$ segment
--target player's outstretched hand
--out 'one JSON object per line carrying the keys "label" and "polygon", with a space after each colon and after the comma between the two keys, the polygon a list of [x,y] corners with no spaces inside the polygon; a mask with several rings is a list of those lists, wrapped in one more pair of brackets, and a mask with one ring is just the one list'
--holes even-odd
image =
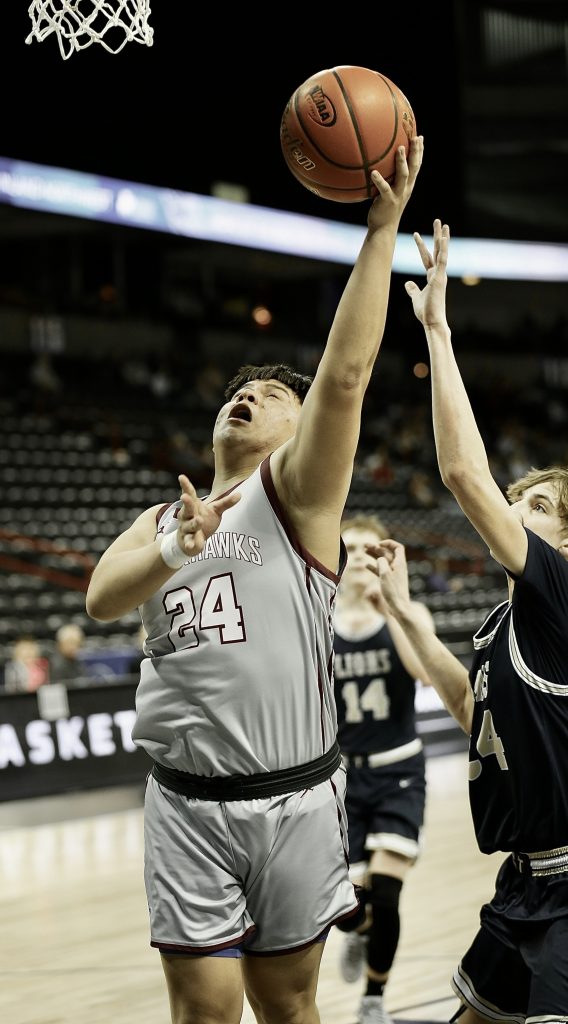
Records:
{"label": "player's outstretched hand", "polygon": [[368,563],[368,568],[380,579],[382,597],[389,611],[395,615],[397,609],[409,603],[410,599],[408,572],[404,545],[390,539],[386,539],[375,545],[367,545],[366,549],[372,561]]}
{"label": "player's outstretched hand", "polygon": [[235,505],[240,499],[240,493],[233,491],[226,495],[213,501],[206,503],[198,497],[197,493],[187,476],[182,474],[178,478],[181,489],[181,498],[183,505],[178,518],[178,542],[183,551],[190,557],[199,554],[202,550],[208,537],[212,535],[219,527],[223,513],[229,508]]}
{"label": "player's outstretched hand", "polygon": [[411,139],[408,160],[403,146],[398,148],[396,158],[396,172],[394,182],[390,185],[378,171],[371,172],[372,181],[378,191],[378,195],[371,205],[368,215],[368,225],[370,229],[375,229],[389,223],[397,224],[412,193],[423,160],[423,136],[418,136]]}
{"label": "player's outstretched hand", "polygon": [[447,326],[446,307],[447,267],[450,234],[449,226],[436,219],[433,224],[433,253],[430,252],[419,233],[415,232],[413,236],[419,251],[426,274],[426,283],[421,290],[415,282],[407,281],[404,289],[411,298],[415,315],[424,327]]}

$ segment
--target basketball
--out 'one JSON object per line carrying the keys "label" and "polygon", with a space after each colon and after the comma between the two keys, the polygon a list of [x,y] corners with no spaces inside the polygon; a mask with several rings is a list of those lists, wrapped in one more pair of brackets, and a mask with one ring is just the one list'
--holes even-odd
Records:
{"label": "basketball", "polygon": [[344,203],[360,202],[374,197],[378,193],[371,179],[371,171],[378,170],[388,182],[394,181],[397,149],[403,144],[408,154],[410,140],[416,133],[415,119],[410,103],[395,83],[377,71],[357,66],[346,65],[324,70],[314,74],[295,90],[284,110],[280,130],[281,147],[287,166],[300,183],[316,195],[322,198]]}

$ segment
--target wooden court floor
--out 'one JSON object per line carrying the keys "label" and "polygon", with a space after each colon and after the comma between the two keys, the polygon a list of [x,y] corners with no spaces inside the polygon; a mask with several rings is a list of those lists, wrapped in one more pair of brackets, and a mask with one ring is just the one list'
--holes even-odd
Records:
{"label": "wooden court floor", "polygon": [[[170,1020],[159,954],[149,947],[147,914],[142,873],[142,791],[106,790],[56,798],[0,804],[0,1022],[12,1024],[169,1024]],[[502,855],[483,856],[475,844],[467,797],[467,755],[463,753],[428,760],[428,798],[422,855],[403,888],[401,942],[384,1001],[391,1014],[400,1021],[448,1021],[457,1006],[449,985],[452,970],[476,931],[480,904],[491,897]],[[337,962],[342,936],[333,928],[323,956],[318,995],[322,1024],[354,1024],[363,982],[347,986],[338,975]],[[241,1024],[255,1024],[248,1004]]]}

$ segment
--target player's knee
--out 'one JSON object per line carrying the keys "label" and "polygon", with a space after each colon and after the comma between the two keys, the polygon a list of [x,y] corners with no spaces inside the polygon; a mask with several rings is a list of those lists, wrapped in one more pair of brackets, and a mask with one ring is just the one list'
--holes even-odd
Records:
{"label": "player's knee", "polygon": [[254,1010],[257,1020],[265,1024],[301,1024],[308,1019],[312,1019],[315,1007],[313,993],[309,991],[295,991],[291,990],[281,994],[275,993],[271,997],[265,996],[255,1005]]}
{"label": "player's knee", "polygon": [[402,884],[401,879],[386,875],[373,873],[370,877],[370,887],[368,891],[368,900],[374,910],[398,909]]}

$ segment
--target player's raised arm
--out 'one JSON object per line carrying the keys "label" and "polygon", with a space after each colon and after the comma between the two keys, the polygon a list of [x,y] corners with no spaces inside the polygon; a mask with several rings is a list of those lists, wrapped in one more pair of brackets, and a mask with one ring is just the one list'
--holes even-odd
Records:
{"label": "player's raised arm", "polygon": [[411,143],[408,162],[403,147],[398,151],[395,183],[391,186],[379,175],[373,172],[373,181],[379,191],[368,212],[368,229],[361,249],[338,306],[325,349],[311,388],[304,403],[296,435],[275,457],[273,464],[276,485],[289,510],[302,516],[316,510],[335,515],[342,512],[351,479],[354,457],[359,437],[362,403],[383,335],[387,310],[393,254],[401,215],[410,197],[422,162],[423,140],[418,136]]}
{"label": "player's raised arm", "polygon": [[452,348],[451,333],[446,314],[447,263],[450,233],[448,226],[435,219],[433,253],[429,251],[419,234],[414,235],[427,276],[426,285],[421,289],[413,282],[407,282],[405,287],[412,301],[415,314],[424,327],[430,354],[431,365],[433,425],[439,468],[443,482],[454,495],[463,511],[490,548],[494,557],[515,574],[521,573],[525,565],[527,550],[526,533],[519,518],[515,515],[491,474],[486,452]]}
{"label": "player's raised arm", "polygon": [[447,709],[466,733],[470,735],[473,709],[473,695],[469,682],[467,669],[445,646],[435,634],[429,621],[425,616],[416,613],[416,603],[410,599],[408,576],[404,547],[394,540],[388,539],[367,548],[370,559],[368,567],[381,580],[381,592],[389,613],[399,625],[407,641],[411,646],[419,663],[423,668],[431,685],[435,688]]}

